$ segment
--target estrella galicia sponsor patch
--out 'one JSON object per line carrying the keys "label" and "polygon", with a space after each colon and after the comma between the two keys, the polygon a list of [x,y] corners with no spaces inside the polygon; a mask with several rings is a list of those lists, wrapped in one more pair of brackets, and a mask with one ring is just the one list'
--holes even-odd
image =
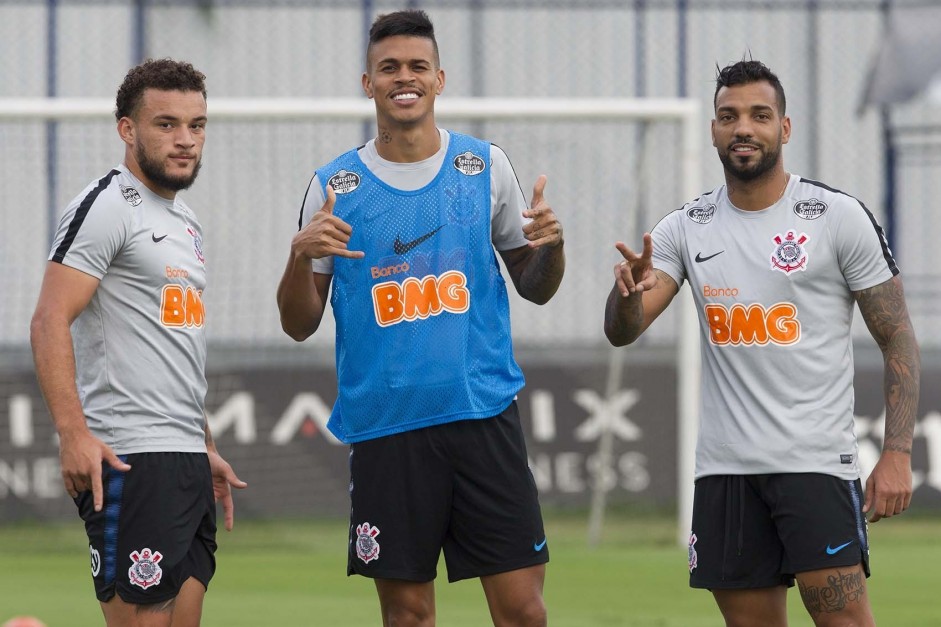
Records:
{"label": "estrella galicia sponsor patch", "polygon": [[802,200],[796,203],[793,208],[794,213],[799,217],[806,220],[815,220],[824,214],[828,208],[827,204],[815,198],[807,200]]}
{"label": "estrella galicia sponsor patch", "polygon": [[854,454],[840,454],[840,464],[852,464],[854,461]]}
{"label": "estrella galicia sponsor patch", "polygon": [[101,565],[101,560],[99,551],[97,550],[90,544],[89,546],[90,554],[90,564],[93,578],[99,574]]}
{"label": "estrella galicia sponsor patch", "polygon": [[808,256],[802,245],[809,239],[805,232],[798,235],[792,230],[788,230],[785,236],[778,234],[773,238],[776,247],[771,256],[771,268],[789,274],[793,271],[802,271],[806,269]]}
{"label": "estrella galicia sponsor patch", "polygon": [[716,204],[709,204],[704,207],[692,207],[687,212],[687,216],[693,221],[699,224],[705,224],[710,222],[713,218],[716,211]]}
{"label": "estrella galicia sponsor patch", "polygon": [[329,178],[327,184],[331,186],[336,194],[344,194],[349,193],[357,189],[361,182],[361,178],[357,173],[341,170]]}
{"label": "estrella galicia sponsor patch", "polygon": [[696,569],[698,565],[698,554],[695,548],[695,545],[698,539],[695,533],[691,533],[688,546],[688,558],[689,572],[692,573],[694,569]]}
{"label": "estrella galicia sponsor patch", "polygon": [[139,551],[135,551],[130,554],[132,564],[128,572],[129,580],[131,584],[146,589],[152,586],[159,585],[162,575],[162,568],[158,565],[163,556],[159,551],[152,551],[148,547]]}
{"label": "estrella galicia sponsor patch", "polygon": [[138,191],[134,187],[119,185],[122,194],[126,201],[132,206],[136,206],[141,205],[142,199]]}
{"label": "estrella galicia sponsor patch", "polygon": [[456,169],[463,174],[470,176],[474,176],[482,173],[485,169],[486,165],[483,159],[469,151],[459,155],[454,158],[453,164]]}
{"label": "estrella galicia sponsor patch", "polygon": [[377,527],[371,526],[368,522],[364,522],[356,527],[356,532],[357,536],[356,543],[356,548],[357,556],[365,563],[378,559],[380,550],[379,544],[375,538],[381,532]]}

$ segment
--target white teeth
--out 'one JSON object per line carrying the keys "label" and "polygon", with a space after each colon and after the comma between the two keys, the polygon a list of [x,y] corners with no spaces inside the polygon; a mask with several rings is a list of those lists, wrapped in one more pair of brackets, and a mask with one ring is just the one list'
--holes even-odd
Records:
{"label": "white teeth", "polygon": [[394,100],[408,100],[417,99],[418,95],[414,93],[406,93],[402,94],[399,94],[393,97]]}

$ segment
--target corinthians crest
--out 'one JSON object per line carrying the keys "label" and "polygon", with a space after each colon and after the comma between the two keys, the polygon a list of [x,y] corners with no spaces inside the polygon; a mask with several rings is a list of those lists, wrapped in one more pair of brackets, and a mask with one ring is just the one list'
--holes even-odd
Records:
{"label": "corinthians crest", "polygon": [[380,532],[379,528],[371,526],[368,522],[364,522],[356,527],[356,552],[358,557],[365,563],[378,559],[380,550],[380,547],[375,538]]}
{"label": "corinthians crest", "polygon": [[194,245],[194,252],[198,261],[204,264],[205,260],[202,247],[202,239],[199,233],[195,231],[192,227],[187,227],[187,231],[193,239]]}
{"label": "corinthians crest", "polygon": [[365,522],[356,526],[356,555],[366,564],[376,559],[379,559],[379,543],[375,541],[379,533],[379,527],[374,527]]}
{"label": "corinthians crest", "polygon": [[806,269],[807,259],[807,254],[802,246],[809,238],[804,232],[796,236],[794,231],[788,230],[786,237],[778,233],[773,239],[776,247],[771,257],[771,266],[773,270],[779,270],[787,274],[796,270],[802,271]]}
{"label": "corinthians crest", "polygon": [[130,554],[132,564],[128,572],[130,583],[145,589],[159,584],[162,576],[162,570],[159,563],[163,556],[159,551],[151,551],[148,547],[139,552],[135,551]]}

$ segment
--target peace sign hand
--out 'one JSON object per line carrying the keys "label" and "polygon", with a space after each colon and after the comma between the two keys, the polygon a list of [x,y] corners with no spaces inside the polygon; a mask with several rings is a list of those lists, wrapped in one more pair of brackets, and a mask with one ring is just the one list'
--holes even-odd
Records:
{"label": "peace sign hand", "polygon": [[643,252],[639,255],[622,242],[617,242],[615,246],[621,254],[624,259],[614,266],[614,272],[617,288],[622,297],[627,297],[633,292],[641,293],[646,290],[652,289],[656,284],[656,275],[653,270],[652,257],[653,247],[652,236],[646,232],[643,237]]}

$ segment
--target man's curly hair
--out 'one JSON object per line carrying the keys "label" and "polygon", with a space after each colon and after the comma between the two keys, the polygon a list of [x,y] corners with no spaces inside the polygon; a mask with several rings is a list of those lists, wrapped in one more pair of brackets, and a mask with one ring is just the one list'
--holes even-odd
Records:
{"label": "man's curly hair", "polygon": [[150,88],[161,90],[198,91],[206,98],[205,75],[186,62],[165,58],[163,59],[149,59],[137,66],[130,69],[117,93],[115,115],[117,120],[126,117],[133,117],[139,107],[144,91]]}

